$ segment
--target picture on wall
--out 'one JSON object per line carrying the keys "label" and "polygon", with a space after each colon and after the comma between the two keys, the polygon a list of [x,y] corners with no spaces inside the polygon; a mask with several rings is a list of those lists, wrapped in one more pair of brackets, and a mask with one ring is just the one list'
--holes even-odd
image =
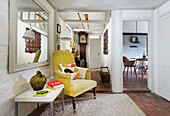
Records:
{"label": "picture on wall", "polygon": [[104,34],[104,43],[103,48],[104,48],[103,52],[104,54],[108,54],[108,29],[107,29]]}
{"label": "picture on wall", "polygon": [[38,32],[34,30],[35,38],[35,40],[31,40],[27,39],[25,40],[26,44],[25,52],[28,53],[36,53],[37,50],[41,49],[41,34]]}

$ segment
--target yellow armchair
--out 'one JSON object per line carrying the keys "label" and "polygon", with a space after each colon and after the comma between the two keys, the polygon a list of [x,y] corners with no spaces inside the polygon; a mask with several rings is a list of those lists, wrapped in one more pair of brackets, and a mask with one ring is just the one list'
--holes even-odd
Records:
{"label": "yellow armchair", "polygon": [[74,57],[73,57],[72,53],[62,50],[60,50],[53,53],[53,62],[55,75],[55,79],[60,81],[64,83],[64,94],[69,96],[73,97],[73,110],[75,114],[76,112],[76,97],[81,94],[93,88],[94,97],[96,98],[95,89],[95,88],[97,84],[97,82],[92,80],[91,79],[91,70],[89,69],[87,69],[85,79],[79,79],[71,80],[71,74],[67,73],[61,72],[61,70],[59,66],[59,64],[70,64],[75,63]]}

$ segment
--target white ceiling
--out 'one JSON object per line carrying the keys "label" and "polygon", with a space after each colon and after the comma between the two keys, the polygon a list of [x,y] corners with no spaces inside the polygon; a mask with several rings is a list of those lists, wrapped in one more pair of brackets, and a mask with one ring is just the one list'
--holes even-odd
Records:
{"label": "white ceiling", "polygon": [[28,11],[44,11],[33,1],[35,0],[18,0],[18,8],[19,10]]}
{"label": "white ceiling", "polygon": [[[47,0],[55,9],[63,10],[104,10],[123,9],[153,9],[158,7],[168,1],[170,0]],[[36,5],[33,1],[34,0],[18,0],[19,2],[18,1],[19,8],[23,10],[26,9],[37,10],[41,10],[39,6]],[[79,12],[82,19],[83,20],[85,20],[84,15],[84,14],[88,14],[89,18],[89,20],[104,20],[105,18],[105,13],[103,12]],[[77,11],[75,12],[60,12],[61,16],[65,19],[74,19],[79,20],[79,18],[77,14]],[[104,24],[101,24],[89,23],[90,29],[104,29]],[[81,23],[68,23],[71,27],[73,29],[82,29],[82,27]],[[87,29],[87,23],[84,23],[85,28]]]}
{"label": "white ceiling", "polygon": [[[54,8],[59,10],[61,11],[73,10],[77,11],[77,12],[60,12],[61,16],[65,19],[74,19],[78,20],[79,19],[78,15],[77,15],[78,10],[82,10],[80,11],[86,10],[84,11],[91,10],[104,10],[123,9],[154,9],[160,6],[169,0],[48,0],[48,1]],[[85,20],[84,15],[84,14],[88,14],[89,16],[89,20],[105,20],[105,13],[99,12],[79,12],[82,19],[83,20]],[[90,28],[88,29],[104,29],[104,24],[98,24],[90,23],[89,26]],[[82,29],[82,24],[80,23],[68,23],[72,29]],[[83,23],[86,29],[87,29],[87,23]]]}
{"label": "white ceiling", "polygon": [[51,5],[57,9],[81,9],[100,10],[104,10],[121,9],[153,9],[159,6],[168,1],[169,0],[47,0],[49,1]]}

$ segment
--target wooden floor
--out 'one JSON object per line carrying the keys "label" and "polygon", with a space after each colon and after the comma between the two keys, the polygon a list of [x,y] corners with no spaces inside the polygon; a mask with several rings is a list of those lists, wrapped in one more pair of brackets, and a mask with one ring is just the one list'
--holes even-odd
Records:
{"label": "wooden floor", "polygon": [[128,76],[126,70],[123,75],[123,87],[124,91],[150,91],[147,86],[147,81],[148,75],[145,74],[142,79],[142,75],[140,70],[140,72],[137,71],[137,78],[136,75],[133,71],[131,75],[131,73],[129,70]]}
{"label": "wooden floor", "polygon": [[[98,69],[92,69],[91,78],[93,80],[97,81],[96,93],[97,92],[104,92],[111,93],[112,92],[111,87],[111,86],[110,82],[104,83],[101,81],[100,72],[100,70]],[[90,91],[92,91],[91,89]]]}

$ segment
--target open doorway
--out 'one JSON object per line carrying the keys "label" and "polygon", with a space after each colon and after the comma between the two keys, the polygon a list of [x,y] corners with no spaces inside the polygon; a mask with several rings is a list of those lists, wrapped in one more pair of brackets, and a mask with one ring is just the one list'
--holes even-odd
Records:
{"label": "open doorway", "polygon": [[148,36],[149,28],[148,30],[149,25],[148,21],[143,21],[135,20],[131,21],[129,20],[125,20],[127,21],[123,21],[123,62],[124,66],[123,75],[123,90],[126,91],[150,91],[148,88]]}

